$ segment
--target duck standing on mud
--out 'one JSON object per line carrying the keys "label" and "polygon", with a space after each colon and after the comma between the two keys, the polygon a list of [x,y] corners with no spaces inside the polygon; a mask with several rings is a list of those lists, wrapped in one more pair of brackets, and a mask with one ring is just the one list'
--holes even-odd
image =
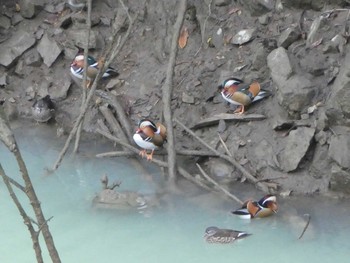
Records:
{"label": "duck standing on mud", "polygon": [[233,77],[225,80],[222,84],[218,86],[218,90],[220,91],[223,98],[230,103],[240,107],[233,113],[243,114],[245,110],[245,106],[247,106],[254,102],[258,101],[271,95],[269,91],[261,89],[259,82],[253,82],[250,84],[244,84],[242,80]]}
{"label": "duck standing on mud", "polygon": [[[153,156],[154,150],[158,149],[163,146],[164,142],[166,142],[167,135],[165,126],[159,123],[155,124],[155,123],[148,119],[144,119],[139,122],[138,128],[133,136],[133,138],[136,144],[143,149],[139,154],[143,157],[146,156],[147,160],[152,160]],[[151,154],[147,154],[147,150],[151,150]]]}

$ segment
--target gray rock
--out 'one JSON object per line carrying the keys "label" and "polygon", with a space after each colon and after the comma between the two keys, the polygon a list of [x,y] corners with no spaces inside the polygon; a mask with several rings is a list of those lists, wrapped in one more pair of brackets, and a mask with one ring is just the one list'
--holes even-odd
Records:
{"label": "gray rock", "polygon": [[244,0],[240,0],[240,2],[245,8],[249,10],[249,13],[253,16],[259,16],[263,14],[271,11],[274,9],[275,1],[276,0],[254,0],[248,1]]}
{"label": "gray rock", "polygon": [[0,30],[1,28],[4,29],[9,29],[11,27],[11,23],[10,19],[5,16],[1,15],[0,16]]}
{"label": "gray rock", "polygon": [[3,87],[7,85],[7,73],[3,73],[0,77],[0,87]]}
{"label": "gray rock", "polygon": [[341,192],[345,194],[350,194],[350,174],[349,172],[342,169],[338,166],[335,164],[332,165],[331,174],[330,185],[330,189],[337,192]]}
{"label": "gray rock", "polygon": [[215,6],[226,6],[230,4],[231,2],[231,0],[215,0],[214,2]]}
{"label": "gray rock", "polygon": [[219,122],[217,129],[218,134],[219,133],[222,133],[226,130],[227,126],[225,121],[224,121],[222,118]]}
{"label": "gray rock", "polygon": [[34,45],[36,41],[34,37],[29,33],[22,31],[16,31],[12,36],[12,37],[1,45],[0,46],[0,64],[6,67],[8,67],[20,56],[28,49]]}
{"label": "gray rock", "polygon": [[246,43],[250,41],[255,37],[256,29],[254,28],[250,29],[248,29],[240,30],[236,35],[235,34],[231,40],[231,42],[232,44],[241,45]]}
{"label": "gray rock", "polygon": [[49,67],[53,64],[62,51],[62,49],[57,43],[55,40],[51,39],[45,34],[42,38],[40,42],[37,47],[37,50],[40,54],[43,59],[45,64]]}
{"label": "gray rock", "polygon": [[[311,8],[315,10],[321,10],[324,5],[329,1],[326,0],[281,0],[282,4],[286,7],[302,8],[303,9]],[[334,2],[334,0],[331,1]]]}
{"label": "gray rock", "polygon": [[266,50],[263,45],[260,44],[256,49],[253,55],[252,56],[252,69],[259,70],[266,67],[267,59],[267,54]]}
{"label": "gray rock", "polygon": [[281,85],[277,86],[280,88],[276,91],[279,104],[291,113],[291,114],[302,111],[305,107],[309,106],[312,102],[312,100],[316,94],[316,89],[313,84],[309,79],[304,76],[294,75]]}
{"label": "gray rock", "polygon": [[5,115],[9,121],[11,121],[17,119],[18,115],[18,111],[17,104],[13,103],[12,103],[9,101],[5,101],[4,105],[2,106],[4,110]]}
{"label": "gray rock", "polygon": [[194,104],[195,100],[194,96],[191,95],[186,92],[183,92],[182,95],[182,102],[190,104]]}
{"label": "gray rock", "polygon": [[257,162],[254,166],[258,172],[264,169],[269,166],[271,167],[278,168],[280,164],[277,158],[277,155],[273,147],[267,140],[263,139],[256,146],[254,150],[254,154],[256,158],[255,157],[253,162]]}
{"label": "gray rock", "polygon": [[18,13],[15,13],[11,18],[11,22],[13,26],[17,25],[18,24],[25,19]]}
{"label": "gray rock", "polygon": [[25,58],[24,60],[26,65],[28,66],[39,67],[41,64],[41,58],[37,50],[35,49],[33,49],[31,50],[25,54]]}
{"label": "gray rock", "polygon": [[15,72],[17,75],[22,77],[23,75],[24,77],[24,66],[25,68],[24,62],[23,60],[19,60],[15,68]]}
{"label": "gray rock", "polygon": [[339,134],[336,136],[332,136],[330,140],[330,144],[328,153],[330,158],[334,160],[337,164],[343,168],[347,169],[350,168],[350,157],[349,159],[350,153],[350,137],[348,133],[344,134]]}
{"label": "gray rock", "polygon": [[297,169],[300,162],[306,153],[309,148],[310,144],[315,132],[315,128],[299,127],[299,128],[290,132],[287,138],[286,146],[284,150],[280,155],[280,167],[283,171],[288,172],[295,171],[293,170]]}
{"label": "gray rock", "polygon": [[350,116],[350,66],[350,48],[348,47],[344,60],[341,66],[340,71],[334,82],[331,95],[326,105],[326,114],[329,119],[332,123],[336,123],[341,125],[347,123]]}
{"label": "gray rock", "polygon": [[323,145],[317,144],[315,148],[314,156],[313,157],[309,171],[311,175],[315,178],[319,179],[323,177],[327,177],[328,178],[330,173],[331,161],[329,157],[328,159],[328,145]]}
{"label": "gray rock", "polygon": [[267,57],[267,61],[268,67],[269,67],[271,72],[271,76],[274,82],[279,86],[283,85],[287,79],[291,76],[293,72],[292,68],[287,52],[284,47],[279,47],[271,52]]}
{"label": "gray rock", "polygon": [[38,14],[43,8],[44,4],[44,1],[42,0],[20,0],[19,2],[20,10],[20,14],[25,18],[32,18]]}
{"label": "gray rock", "polygon": [[322,53],[321,53],[315,49],[311,49],[306,56],[302,57],[300,60],[300,65],[305,73],[306,72],[307,72],[315,76],[319,76],[324,75],[325,71],[331,67],[328,63],[326,55]]}
{"label": "gray rock", "polygon": [[289,27],[281,33],[281,34],[278,40],[278,46],[284,47],[286,49],[294,42],[298,40],[300,37],[300,31],[298,27],[296,26],[293,26]]}
{"label": "gray rock", "polygon": [[[87,30],[78,29],[76,30],[69,30],[67,36],[68,40],[72,40],[75,44],[77,46],[84,49],[87,43]],[[92,30],[90,31],[90,35],[89,48],[91,49],[96,48],[96,33]]]}
{"label": "gray rock", "polygon": [[258,20],[260,24],[265,25],[267,25],[269,23],[270,17],[268,14],[263,14],[265,15],[259,16]]}

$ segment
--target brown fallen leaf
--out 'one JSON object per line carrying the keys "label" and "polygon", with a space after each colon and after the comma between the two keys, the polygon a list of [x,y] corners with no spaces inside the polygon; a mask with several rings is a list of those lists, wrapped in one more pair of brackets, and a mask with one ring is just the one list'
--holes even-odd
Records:
{"label": "brown fallen leaf", "polygon": [[180,32],[180,34],[178,42],[179,46],[181,49],[185,47],[187,43],[187,38],[188,40],[189,35],[187,27],[183,27]]}
{"label": "brown fallen leaf", "polygon": [[17,3],[16,2],[15,7],[16,12],[20,12],[20,8],[21,9],[19,4]]}
{"label": "brown fallen leaf", "polygon": [[239,13],[241,10],[238,8],[233,8],[227,13],[230,15],[235,13]]}

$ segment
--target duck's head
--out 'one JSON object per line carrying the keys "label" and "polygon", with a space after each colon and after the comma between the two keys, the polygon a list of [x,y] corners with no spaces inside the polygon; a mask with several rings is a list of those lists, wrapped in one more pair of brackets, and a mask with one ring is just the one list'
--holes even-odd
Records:
{"label": "duck's head", "polygon": [[237,85],[242,83],[244,82],[240,79],[233,77],[228,79],[227,79],[223,81],[223,83],[219,85],[217,89],[220,93],[223,89],[228,88],[233,85]]}
{"label": "duck's head", "polygon": [[142,129],[146,129],[144,128],[149,127],[155,132],[157,132],[157,125],[156,127],[155,123],[148,119],[144,119],[140,120],[139,124],[139,128]]}
{"label": "duck's head", "polygon": [[206,228],[205,233],[206,234],[203,236],[208,237],[215,235],[218,231],[219,230],[218,228],[214,226],[209,226],[211,227]]}
{"label": "duck's head", "polygon": [[71,64],[71,66],[79,67],[83,67],[84,65],[84,55],[78,55],[78,57],[77,55]]}

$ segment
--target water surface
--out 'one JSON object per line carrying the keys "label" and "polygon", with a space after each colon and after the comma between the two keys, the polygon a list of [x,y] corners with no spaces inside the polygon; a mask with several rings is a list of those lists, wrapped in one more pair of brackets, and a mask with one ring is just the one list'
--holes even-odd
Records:
{"label": "water surface", "polygon": [[[165,191],[165,182],[158,168],[144,162],[144,169],[125,158],[101,159],[94,158],[95,153],[113,150],[111,144],[101,145],[91,141],[84,141],[80,155],[76,156],[67,155],[59,169],[49,177],[43,168],[52,166],[64,144],[63,140],[55,138],[53,129],[48,129],[41,125],[35,125],[29,130],[16,128],[16,136],[46,217],[53,217],[49,224],[57,248],[63,262],[105,263],[116,262],[130,263],[179,262],[185,263],[200,262],[233,262],[237,263],[256,262],[262,263],[267,262],[347,262],[350,249],[349,237],[350,233],[350,202],[318,197],[291,197],[287,199],[279,198],[280,210],[278,214],[270,218],[250,221],[242,220],[231,215],[228,211],[238,207],[236,203],[196,190],[187,182],[184,194],[170,194]],[[0,263],[31,263],[36,261],[29,234],[2,181],[0,181]],[[122,180],[121,190],[133,190],[148,195],[161,192],[159,205],[146,211],[125,211],[96,209],[90,203],[101,187],[99,179],[104,172],[109,175],[110,181]],[[205,228],[212,225],[224,228],[243,230],[253,234],[247,238],[228,245],[207,244],[203,239]],[[14,159],[1,143],[0,148],[0,161],[8,175],[21,181]],[[248,185],[237,185],[235,193],[243,199],[250,197],[259,198],[261,194]],[[311,215],[311,223],[302,239],[298,240],[306,222],[305,212]],[[50,262],[49,257],[45,254],[45,262]],[[28,202],[23,196],[24,203],[28,208]]]}

